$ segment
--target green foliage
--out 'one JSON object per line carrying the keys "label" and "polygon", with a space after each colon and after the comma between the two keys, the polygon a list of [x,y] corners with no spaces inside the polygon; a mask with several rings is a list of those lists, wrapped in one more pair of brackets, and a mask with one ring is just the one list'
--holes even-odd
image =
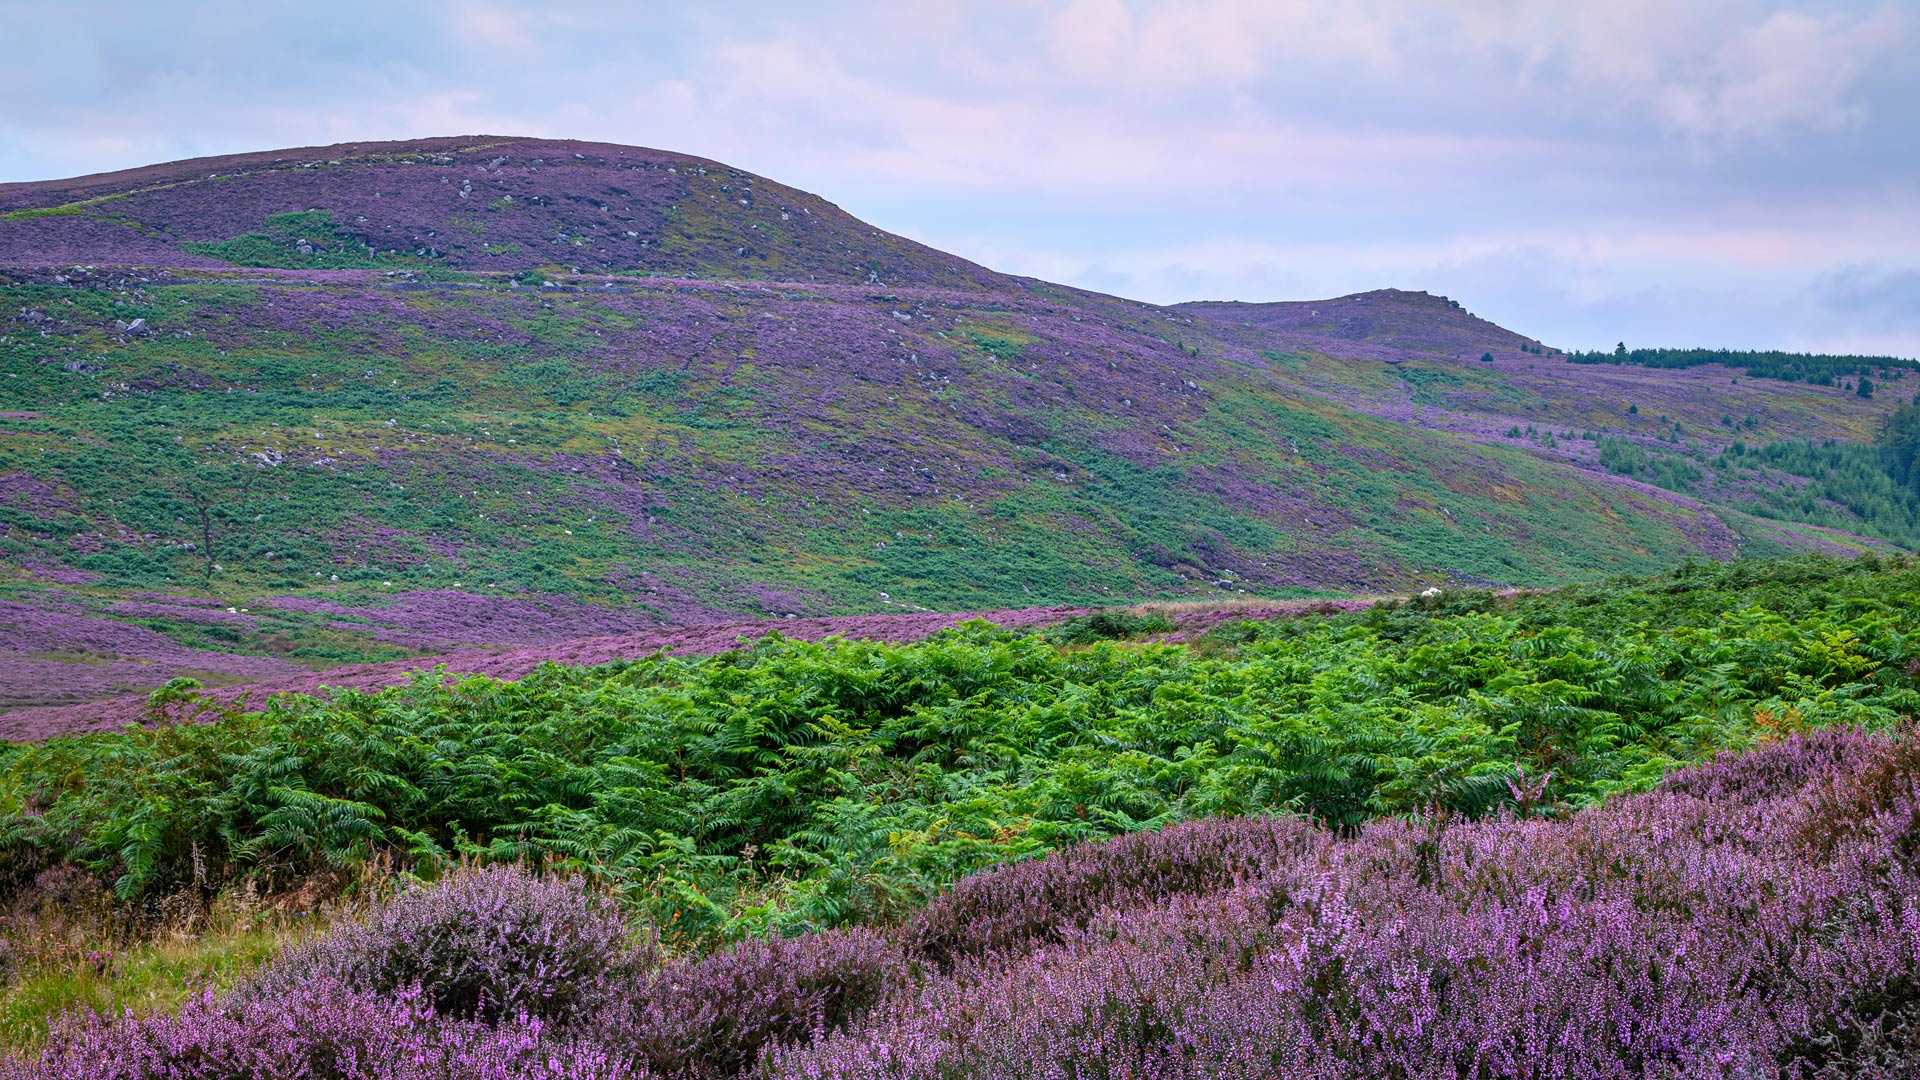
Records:
{"label": "green foliage", "polygon": [[1621,439],[1602,438],[1597,441],[1599,463],[1611,473],[1632,477],[1670,490],[1693,493],[1697,491],[1703,475],[1699,468],[1684,459],[1660,450],[1647,448],[1640,444]]}
{"label": "green foliage", "polygon": [[1401,366],[1395,369],[1395,374],[1412,389],[1411,399],[1418,404],[1442,404],[1447,391],[1457,389],[1465,385],[1465,380],[1452,372],[1438,369]]}
{"label": "green foliage", "polygon": [[1024,346],[1022,342],[1009,337],[970,330],[965,336],[983,352],[1001,362],[1009,362],[1019,359],[1022,354]]}
{"label": "green foliage", "polygon": [[1808,481],[1803,486],[1774,488],[1760,493],[1754,511],[1768,516],[1827,524],[1891,541],[1909,549],[1920,547],[1920,492],[1899,486],[1873,447],[1826,440],[1815,442],[1805,440],[1772,444],[1748,450],[1746,459]]}
{"label": "green foliage", "polygon": [[[517,683],[426,674],[392,691],[278,699],[262,712],[72,738],[0,751],[0,856],[72,861],[111,881],[122,897],[156,896],[198,880],[291,879],[384,856],[427,871],[457,858],[560,860],[613,887],[676,938],[692,942],[893,917],[968,871],[1084,838],[1127,832],[1187,817],[1294,810],[1340,825],[1439,808],[1480,815],[1507,803],[1509,778],[1553,776],[1540,805],[1577,806],[1648,785],[1672,767],[1800,728],[1840,723],[1888,726],[1915,710],[1920,571],[1911,561],[1803,561],[1688,567],[1670,577],[1510,598],[1472,591],[1345,616],[1233,625],[1198,646],[1104,642],[1066,649],[974,622],[914,646],[765,639],[736,654],[693,660],[662,655],[595,668],[544,667]],[[1073,640],[1152,630],[1128,616],[1071,632]]]}
{"label": "green foliage", "polygon": [[180,247],[191,253],[217,258],[237,266],[290,269],[313,268],[341,269],[423,264],[427,261],[413,256],[380,255],[375,248],[334,221],[331,211],[311,210],[266,216],[261,232],[249,233],[221,242],[183,242]]}
{"label": "green foliage", "polygon": [[1670,490],[1714,499],[1759,517],[1821,525],[1883,540],[1911,549],[1920,547],[1920,492],[1903,479],[1913,477],[1912,449],[1920,440],[1900,425],[1914,425],[1919,412],[1892,414],[1879,448],[1827,439],[1787,441],[1751,447],[1737,440],[1715,455],[1693,445],[1683,449],[1674,435],[1671,448],[1654,443],[1612,438],[1598,439],[1599,461],[1607,470]]}
{"label": "green foliage", "polygon": [[0,220],[13,221],[55,217],[76,216],[86,213],[86,203],[69,203],[54,206],[26,208],[12,211],[0,216]]}
{"label": "green foliage", "polygon": [[[61,955],[26,967],[0,983],[0,1052],[31,1050],[43,1040],[61,1015],[88,1009],[105,1016],[152,1013],[173,1009],[207,989],[225,990],[270,960],[293,935],[276,927],[226,918],[214,927],[200,926],[192,937],[172,935],[115,950],[106,942],[77,956]],[[70,945],[62,939],[54,947]]]}
{"label": "green foliage", "polygon": [[[1611,352],[1573,352],[1564,356],[1571,363],[1633,365],[1664,369],[1681,369],[1713,364],[1736,368],[1751,377],[1831,386],[1840,377],[1878,375],[1883,378],[1916,368],[1916,361],[1888,356],[1837,355],[1745,350],[1646,348],[1628,350],[1622,342]],[[1871,396],[1871,388],[1860,397]]]}
{"label": "green foliage", "polygon": [[1885,418],[1877,443],[1883,466],[1892,480],[1903,489],[1920,495],[1920,404],[1910,403],[1899,406]]}
{"label": "green foliage", "polygon": [[1092,614],[1070,618],[1047,633],[1050,639],[1063,644],[1087,644],[1104,640],[1120,640],[1142,635],[1167,633],[1175,630],[1175,624],[1164,615],[1154,614],[1139,615],[1123,611],[1101,611]]}

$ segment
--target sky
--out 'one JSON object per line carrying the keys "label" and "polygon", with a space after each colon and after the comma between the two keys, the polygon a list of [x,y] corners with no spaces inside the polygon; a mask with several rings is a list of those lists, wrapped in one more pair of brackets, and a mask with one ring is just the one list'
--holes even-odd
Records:
{"label": "sky", "polygon": [[0,0],[0,23],[18,43],[0,73],[0,182],[55,178],[203,155],[339,142],[476,133],[595,139],[701,154],[821,195],[873,224],[993,267],[1149,301],[1311,299],[1388,286],[1444,293],[1478,314],[1566,349],[1654,344],[1920,355],[1920,0],[1046,0],[639,3],[196,2]]}

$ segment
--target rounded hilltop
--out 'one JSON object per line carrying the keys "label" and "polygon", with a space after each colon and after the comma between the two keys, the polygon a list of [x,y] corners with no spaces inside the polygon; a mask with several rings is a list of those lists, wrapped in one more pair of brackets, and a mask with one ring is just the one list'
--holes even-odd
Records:
{"label": "rounded hilltop", "polygon": [[818,197],[716,161],[670,151],[592,142],[478,135],[301,148],[193,159],[71,179],[0,185],[0,266],[130,265],[211,268],[235,265],[332,268],[397,257],[451,270],[520,272],[557,265],[569,270],[814,282],[976,288],[1002,280],[977,265],[874,228]]}

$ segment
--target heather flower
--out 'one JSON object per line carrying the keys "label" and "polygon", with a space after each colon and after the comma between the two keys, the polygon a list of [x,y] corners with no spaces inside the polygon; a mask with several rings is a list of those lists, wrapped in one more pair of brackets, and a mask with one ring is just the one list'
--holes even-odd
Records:
{"label": "heather flower", "polygon": [[316,980],[329,980],[367,994],[388,995],[416,986],[437,1015],[495,1021],[520,1015],[561,1023],[579,1018],[625,991],[632,979],[652,962],[651,949],[630,949],[622,916],[611,904],[585,890],[578,881],[536,877],[514,866],[458,871],[435,885],[415,888],[381,906],[364,924],[348,924],[316,942],[291,949],[251,985],[248,996],[269,999]]}
{"label": "heather flower", "polygon": [[[775,1049],[762,1070],[770,1078],[1031,1077],[1254,1078],[1569,1078],[1912,1077],[1920,1067],[1919,760],[1908,741],[1833,730],[1684,771],[1655,791],[1560,819],[1372,823],[1348,840],[1274,821],[1205,822],[983,873],[948,901],[991,918],[993,895],[1024,916],[967,939],[964,920],[932,907],[915,931],[946,956],[956,940],[992,942],[999,952],[966,961],[812,1046]],[[1131,896],[1096,873],[1107,859],[1168,883]],[[1189,871],[1213,859],[1250,870],[1196,889]],[[1271,832],[1273,859],[1219,859],[1209,849],[1258,853],[1260,831]],[[1844,826],[1808,833],[1810,813],[1851,818]]]}
{"label": "heather flower", "polygon": [[541,1020],[517,1014],[495,1026],[437,1015],[423,992],[410,988],[387,994],[370,994],[323,976],[285,987],[283,993],[221,1000],[209,993],[193,999],[175,1014],[107,1020],[89,1013],[73,1017],[55,1031],[47,1050],[34,1061],[0,1057],[0,1080],[460,1080],[643,1080],[648,1074],[606,1047],[558,1034]]}
{"label": "heather flower", "polygon": [[593,1030],[608,1044],[633,1053],[659,1075],[692,1079],[734,1076],[752,1065],[768,1046],[803,1044],[838,1029],[911,979],[904,952],[885,936],[871,930],[855,929],[743,943],[709,957],[663,966],[602,1014]]}

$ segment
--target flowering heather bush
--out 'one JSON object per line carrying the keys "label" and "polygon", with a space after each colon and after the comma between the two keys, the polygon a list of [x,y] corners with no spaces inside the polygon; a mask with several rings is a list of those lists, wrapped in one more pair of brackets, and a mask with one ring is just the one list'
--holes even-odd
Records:
{"label": "flowering heather bush", "polygon": [[[76,610],[58,610],[0,599],[0,707],[85,701],[149,682],[156,672],[192,671],[258,678],[285,677],[300,670],[285,660],[193,649],[147,627],[85,615]],[[0,737],[26,733],[0,729]]]}
{"label": "flowering heather bush", "polygon": [[500,647],[564,642],[569,640],[629,633],[657,621],[646,611],[612,611],[563,596],[490,597],[448,590],[418,590],[399,595],[390,602],[374,605],[348,606],[320,598],[282,597],[272,602],[278,608],[335,615],[369,625],[374,638],[420,648],[446,648],[465,645]]}
{"label": "flowering heather bush", "polygon": [[873,930],[849,929],[782,939],[746,942],[706,958],[669,964],[622,996],[600,1016],[594,1030],[609,1045],[632,1053],[660,1076],[698,1080],[734,1076],[754,1064],[765,1046],[802,1044],[842,1026],[912,978],[905,954],[894,942]]}
{"label": "flowering heather bush", "polygon": [[1228,885],[1262,878],[1325,845],[1325,834],[1297,818],[1251,818],[1174,825],[1101,843],[1074,846],[1044,859],[1013,864],[993,872],[967,877],[913,916],[902,933],[916,955],[943,965],[1034,948],[1076,937],[1088,923],[1106,912],[1140,906],[1159,899],[1215,892]]}
{"label": "flowering heather bush", "polygon": [[[813,1047],[775,1052],[765,1073],[780,1077],[1434,1077],[1910,1077],[1920,1065],[1920,817],[1920,753],[1856,732],[1827,732],[1679,774],[1663,788],[1559,821],[1375,822],[1349,841],[1323,834],[1255,874],[1201,895],[1179,893],[1113,908],[1078,933],[1048,935],[1027,952],[965,967]],[[1176,864],[1207,858],[1187,851],[1274,830],[1278,847],[1299,842],[1289,822],[1208,822],[1161,834],[1161,858]],[[1021,878],[1005,893],[1020,903],[1057,865],[1064,894],[1084,875],[1064,852],[1031,867],[1002,868],[979,879]],[[1846,840],[1822,847],[1806,842],[1806,816],[1852,807]],[[1874,799],[1833,799],[1834,790],[1858,787],[1861,768],[1876,777]]]}
{"label": "flowering heather bush", "polygon": [[512,1017],[497,1025],[440,1017],[420,991],[410,988],[375,996],[323,978],[293,985],[273,996],[219,999],[206,994],[172,1015],[114,1020],[85,1016],[70,1020],[36,1061],[0,1057],[0,1079],[17,1080],[642,1080],[648,1075],[608,1048],[558,1033],[538,1018]]}
{"label": "flowering heather bush", "polygon": [[272,999],[321,980],[371,995],[386,996],[416,986],[438,1016],[491,1021],[525,1015],[560,1024],[575,1020],[611,999],[651,961],[648,951],[629,951],[622,917],[578,882],[534,877],[519,868],[503,866],[459,871],[435,886],[415,889],[386,903],[365,923],[340,927],[318,942],[293,948],[248,989],[251,997]]}

